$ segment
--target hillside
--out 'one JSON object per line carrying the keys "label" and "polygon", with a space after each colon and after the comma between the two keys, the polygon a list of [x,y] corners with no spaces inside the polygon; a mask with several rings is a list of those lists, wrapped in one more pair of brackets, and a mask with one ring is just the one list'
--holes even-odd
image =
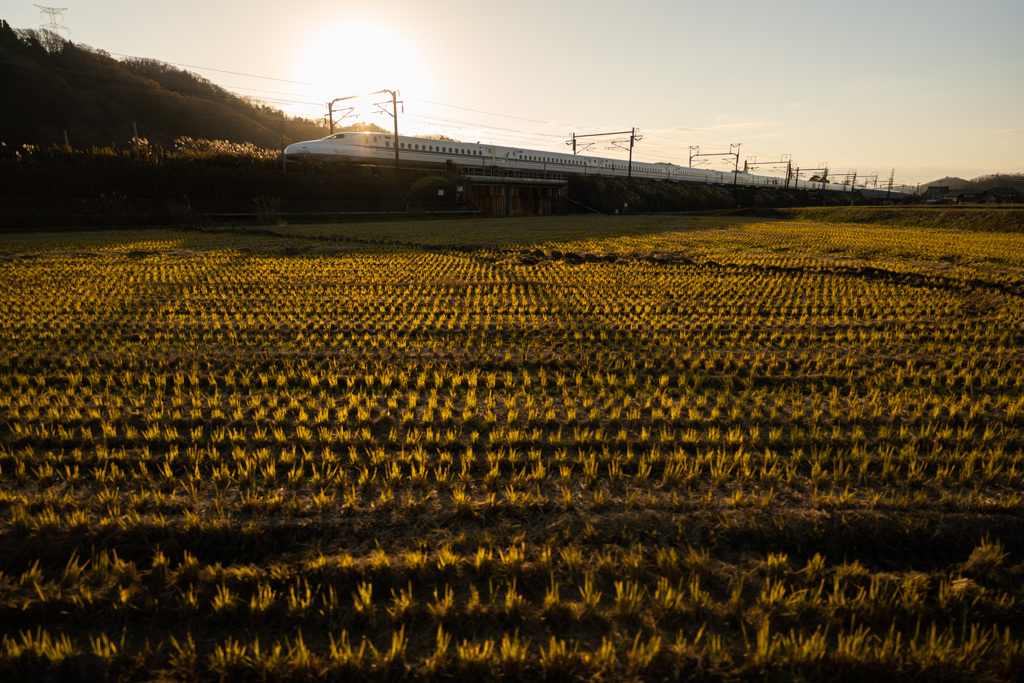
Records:
{"label": "hillside", "polygon": [[934,186],[947,186],[951,191],[964,190],[986,190],[996,187],[1011,187],[1024,191],[1024,172],[1014,174],[995,174],[982,176],[969,180],[957,177],[945,177],[922,185],[922,190]]}
{"label": "hillside", "polygon": [[167,148],[178,136],[225,140],[276,149],[293,141],[321,137],[327,132],[322,122],[285,116],[283,112],[253,100],[236,95],[195,74],[155,60],[142,59],[116,60],[104,51],[55,39],[51,34],[16,30],[0,19],[0,91],[18,95],[6,98],[0,113],[0,141],[10,146],[64,144],[65,138],[75,148],[126,144],[133,135],[133,122],[140,137]]}

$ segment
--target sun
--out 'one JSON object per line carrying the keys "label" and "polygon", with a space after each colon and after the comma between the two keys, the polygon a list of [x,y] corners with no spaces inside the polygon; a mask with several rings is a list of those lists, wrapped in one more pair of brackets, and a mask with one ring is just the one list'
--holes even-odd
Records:
{"label": "sun", "polygon": [[[312,32],[298,49],[303,58],[298,66],[299,79],[313,85],[311,94],[325,102],[338,98],[369,93],[384,89],[423,92],[426,83],[421,56],[417,52],[415,45],[398,34],[382,26],[364,23],[351,23]],[[375,109],[371,103],[361,104],[356,103],[358,108],[356,115],[367,119]]]}

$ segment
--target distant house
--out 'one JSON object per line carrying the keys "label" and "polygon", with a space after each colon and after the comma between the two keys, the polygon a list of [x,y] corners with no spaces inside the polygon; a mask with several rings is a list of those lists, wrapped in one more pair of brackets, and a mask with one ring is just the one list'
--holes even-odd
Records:
{"label": "distant house", "polygon": [[987,193],[995,202],[1004,203],[1024,203],[1024,192],[1012,187],[996,187],[988,190]]}
{"label": "distant house", "polygon": [[923,200],[929,203],[939,203],[950,191],[949,186],[928,186],[922,196]]}
{"label": "distant house", "polygon": [[947,193],[943,198],[944,200],[955,204],[974,203],[982,201],[982,197],[986,194],[985,191],[977,190],[962,190]]}

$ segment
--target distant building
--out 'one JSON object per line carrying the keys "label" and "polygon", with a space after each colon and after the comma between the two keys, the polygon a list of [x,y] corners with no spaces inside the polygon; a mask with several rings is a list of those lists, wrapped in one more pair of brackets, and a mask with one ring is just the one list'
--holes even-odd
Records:
{"label": "distant building", "polygon": [[959,190],[961,191],[950,192],[943,196],[944,200],[954,204],[975,203],[982,201],[982,197],[986,194],[985,191],[977,190]]}
{"label": "distant building", "polygon": [[949,186],[928,186],[922,196],[923,200],[929,203],[939,203],[950,191]]}
{"label": "distant building", "polygon": [[1002,203],[1024,203],[1024,192],[1012,187],[995,187],[986,192],[995,202]]}

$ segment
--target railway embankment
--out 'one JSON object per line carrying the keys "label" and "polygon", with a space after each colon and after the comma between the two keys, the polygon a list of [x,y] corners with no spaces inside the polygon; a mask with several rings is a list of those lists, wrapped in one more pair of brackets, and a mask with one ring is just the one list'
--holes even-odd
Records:
{"label": "railway embankment", "polygon": [[755,208],[759,209],[848,204],[862,201],[860,196],[843,193],[775,188],[756,188],[739,186],[665,182],[600,176],[570,177],[566,195],[575,203],[603,213],[650,213]]}
{"label": "railway embankment", "polygon": [[227,145],[199,152],[151,150],[137,156],[132,150],[51,148],[0,155],[0,230],[10,231],[150,225],[199,224],[220,221],[270,223],[308,219],[367,215],[426,216],[440,214],[479,213],[490,215],[520,215],[562,213],[650,213],[750,209],[790,209],[797,207],[859,203],[859,196],[833,192],[678,183],[599,176],[561,176],[562,185],[555,187],[551,178],[542,178],[533,189],[528,178],[516,178],[513,186],[495,177],[465,177],[454,167],[438,171],[387,168],[309,161],[284,163],[270,154],[254,154],[250,149]]}

